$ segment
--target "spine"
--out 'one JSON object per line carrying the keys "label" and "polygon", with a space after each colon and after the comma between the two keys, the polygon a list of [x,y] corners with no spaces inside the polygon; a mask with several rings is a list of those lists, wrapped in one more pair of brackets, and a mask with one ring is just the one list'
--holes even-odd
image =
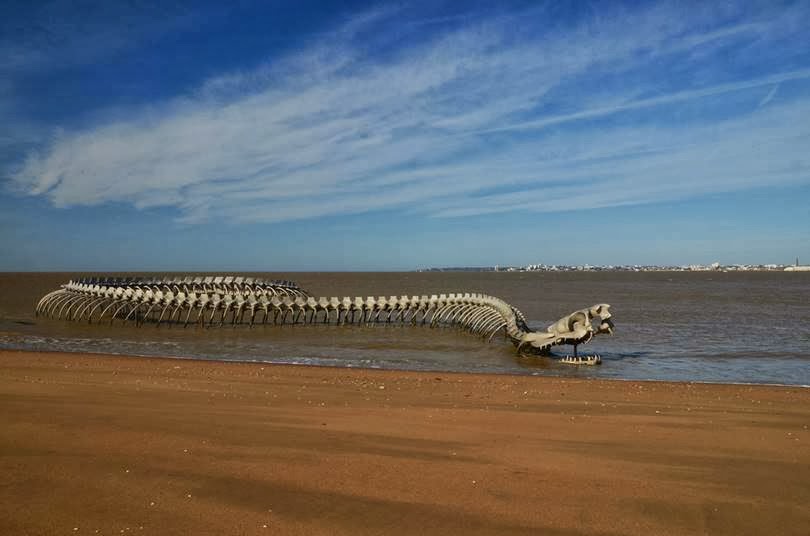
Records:
{"label": "spine", "polygon": [[313,297],[293,282],[236,277],[183,277],[179,278],[87,278],[69,282],[41,299],[36,308],[37,315],[61,319],[94,322],[122,320],[142,323],[196,325],[205,326],[231,324],[355,324],[402,323],[435,326],[455,326],[490,340],[500,330],[517,345],[529,330],[521,312],[499,298],[477,293],[355,298]]}

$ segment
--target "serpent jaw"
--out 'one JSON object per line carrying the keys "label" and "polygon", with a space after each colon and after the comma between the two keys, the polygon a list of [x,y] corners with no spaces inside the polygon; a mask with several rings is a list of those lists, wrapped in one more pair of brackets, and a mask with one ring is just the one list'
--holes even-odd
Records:
{"label": "serpent jaw", "polygon": [[596,335],[606,333],[612,335],[614,330],[609,304],[598,304],[588,308],[579,310],[564,317],[548,327],[546,331],[528,332],[522,333],[518,346],[518,353],[525,347],[534,353],[545,355],[550,355],[550,347],[560,345],[572,345],[574,349],[574,355],[560,358],[560,362],[578,365],[582,364],[593,365],[601,364],[601,356],[595,354],[588,356],[577,356],[577,346],[589,343]]}
{"label": "serpent jaw", "polygon": [[596,354],[590,354],[592,355],[578,356],[565,356],[560,358],[560,362],[568,364],[581,365],[591,365],[589,366],[601,365],[602,359],[600,355]]}

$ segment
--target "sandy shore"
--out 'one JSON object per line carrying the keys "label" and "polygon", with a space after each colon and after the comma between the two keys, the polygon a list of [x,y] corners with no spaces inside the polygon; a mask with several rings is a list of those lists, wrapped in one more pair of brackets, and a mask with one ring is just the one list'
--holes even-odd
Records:
{"label": "sandy shore", "polygon": [[626,382],[295,367],[51,353],[0,352],[0,534],[807,534],[810,519],[810,389],[768,387]]}

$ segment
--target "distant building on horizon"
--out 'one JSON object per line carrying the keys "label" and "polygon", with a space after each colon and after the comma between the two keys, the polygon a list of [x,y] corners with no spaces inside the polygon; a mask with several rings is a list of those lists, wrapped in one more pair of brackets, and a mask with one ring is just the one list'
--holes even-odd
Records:
{"label": "distant building on horizon", "polygon": [[800,265],[799,263],[799,259],[800,258],[796,257],[795,265],[791,266],[787,266],[784,271],[788,271],[790,272],[797,271],[806,272],[804,271],[810,272],[810,265]]}

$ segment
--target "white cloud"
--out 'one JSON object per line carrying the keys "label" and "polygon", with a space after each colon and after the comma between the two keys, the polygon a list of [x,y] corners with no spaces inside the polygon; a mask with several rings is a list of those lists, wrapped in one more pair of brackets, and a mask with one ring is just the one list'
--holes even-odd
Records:
{"label": "white cloud", "polygon": [[[810,69],[799,69],[799,70],[782,73],[761,78],[725,84],[704,88],[673,93],[645,99],[639,99],[616,105],[584,110],[578,112],[545,118],[533,121],[515,123],[489,129],[481,132],[494,132],[510,130],[530,130],[543,128],[557,124],[587,119],[591,119],[623,112],[655,107],[686,101],[771,85],[793,80],[802,80],[810,78]],[[776,87],[759,103],[760,107],[772,99],[775,93]]]}
{"label": "white cloud", "polygon": [[[573,28],[541,31],[542,18],[532,20],[533,13],[459,25],[378,57],[357,42],[359,38],[402,14],[379,11],[356,18],[310,47],[250,72],[230,73],[208,81],[194,94],[145,110],[132,110],[131,118],[61,135],[39,153],[31,154],[12,181],[33,195],[45,195],[58,207],[126,201],[139,207],[168,206],[179,208],[182,220],[279,221],[379,210],[405,210],[431,216],[462,216],[516,210],[555,211],[651,202],[740,189],[762,184],[808,181],[808,124],[790,118],[809,117],[810,99],[797,97],[757,110],[761,92],[750,104],[714,102],[769,85],[803,83],[810,71],[798,66],[740,79],[720,72],[716,80],[699,77],[661,84],[660,77],[690,61],[695,74],[718,66],[716,53],[731,40],[760,44],[764,40],[790,40],[772,27],[782,19],[766,12],[745,23],[721,24],[740,15],[705,10],[682,18],[671,6],[655,6],[643,12],[596,17]],[[752,62],[742,48],[736,61]]]}
{"label": "white cloud", "polygon": [[758,106],[761,107],[765,105],[771,101],[775,96],[779,88],[779,83],[776,83],[765,97],[759,102]]}
{"label": "white cloud", "polygon": [[[511,192],[486,195],[454,203],[441,203],[442,216],[455,217],[522,210],[550,212],[657,202],[733,191],[746,188],[810,182],[810,153],[808,149],[810,127],[794,118],[810,116],[810,100],[798,105],[775,107],[745,117],[696,126],[640,127],[618,127],[596,132],[563,135],[548,142],[547,149],[559,151],[563,156],[546,160],[535,168],[536,177],[543,177]],[[547,185],[532,185],[542,181]],[[516,154],[515,161],[523,160]]]}

